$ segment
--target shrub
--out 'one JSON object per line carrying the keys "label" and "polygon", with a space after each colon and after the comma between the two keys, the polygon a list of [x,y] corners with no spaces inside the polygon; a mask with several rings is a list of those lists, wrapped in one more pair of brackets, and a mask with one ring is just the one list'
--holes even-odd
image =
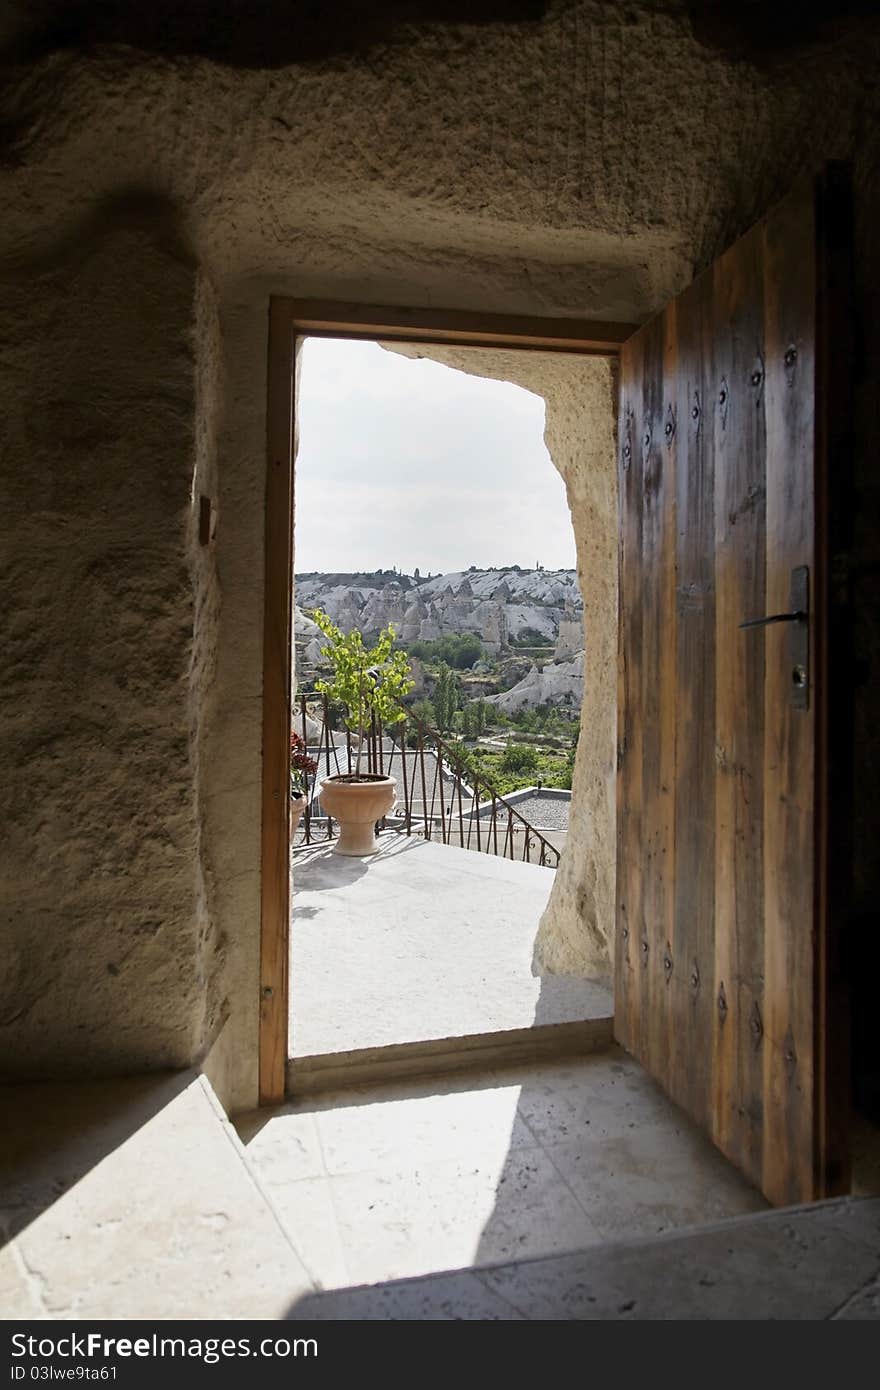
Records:
{"label": "shrub", "polygon": [[534,748],[527,746],[512,745],[505,750],[501,762],[501,770],[508,773],[532,773],[536,771],[538,766],[538,754]]}
{"label": "shrub", "polygon": [[478,637],[471,633],[454,634],[452,633],[430,641],[416,641],[408,643],[408,651],[420,660],[431,664],[443,663],[456,670],[469,669],[485,655],[484,650]]}

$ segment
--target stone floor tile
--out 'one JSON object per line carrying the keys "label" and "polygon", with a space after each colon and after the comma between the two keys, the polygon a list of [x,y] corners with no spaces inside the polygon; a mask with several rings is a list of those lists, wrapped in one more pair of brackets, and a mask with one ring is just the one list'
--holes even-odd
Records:
{"label": "stone floor tile", "polygon": [[267,1118],[267,1111],[236,1118],[236,1129],[246,1148],[248,1158],[265,1184],[286,1184],[303,1179],[324,1177],[325,1170],[315,1115],[288,1107],[283,1107],[273,1111]]}
{"label": "stone floor tile", "polygon": [[618,1136],[574,1141],[548,1147],[550,1157],[604,1238],[626,1240],[660,1234],[679,1228],[715,1222],[727,1217],[766,1209],[766,1200],[724,1158],[705,1137],[687,1130],[676,1132],[648,1127],[626,1131]]}
{"label": "stone floor tile", "polygon": [[391,1100],[379,1094],[372,1104],[323,1111],[315,1116],[328,1172],[335,1175],[381,1169],[383,1165],[406,1166],[472,1154],[502,1162],[509,1148],[534,1147],[537,1141],[518,1115],[519,1086],[515,1084],[476,1084],[472,1078],[458,1088],[443,1094]]}
{"label": "stone floor tile", "polygon": [[318,1285],[327,1288],[343,1286],[352,1282],[347,1265],[334,1207],[333,1184],[328,1178],[305,1178],[288,1184],[273,1184],[265,1190],[293,1245],[306,1268]]}
{"label": "stone floor tile", "polygon": [[541,1149],[516,1150],[505,1160],[470,1158],[428,1164],[412,1170],[392,1170],[333,1179],[335,1204],[349,1270],[354,1282],[369,1282],[489,1261],[532,1256],[586,1244],[598,1238],[594,1228]]}

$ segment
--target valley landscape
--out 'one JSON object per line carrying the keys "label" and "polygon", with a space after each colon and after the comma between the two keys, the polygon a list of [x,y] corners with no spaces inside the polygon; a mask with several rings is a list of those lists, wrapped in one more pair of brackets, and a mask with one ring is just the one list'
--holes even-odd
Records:
{"label": "valley landscape", "polygon": [[295,576],[295,674],[298,693],[309,698],[322,671],[323,636],[310,616],[319,607],[346,633],[358,628],[368,644],[390,623],[394,627],[397,647],[408,652],[415,687],[405,703],[430,726],[460,742],[502,793],[538,782],[546,787],[570,788],[582,698],[584,651],[583,607],[575,570],[526,569],[515,566],[423,576],[382,569],[371,573],[303,573]]}

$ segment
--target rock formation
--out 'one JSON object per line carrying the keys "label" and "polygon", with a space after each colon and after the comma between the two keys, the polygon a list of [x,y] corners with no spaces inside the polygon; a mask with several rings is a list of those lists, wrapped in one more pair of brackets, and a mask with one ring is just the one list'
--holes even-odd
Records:
{"label": "rock formation", "polygon": [[584,651],[584,633],[583,612],[567,601],[559,626],[554,654],[554,661],[561,662],[569,660],[578,653]]}
{"label": "rock formation", "polygon": [[509,715],[541,705],[549,705],[571,711],[573,718],[579,716],[583,695],[584,652],[580,652],[573,660],[561,663],[548,663],[540,670],[534,666],[526,676],[509,690],[497,695],[488,697],[487,702]]}
{"label": "rock formation", "polygon": [[[479,570],[443,575],[424,581],[401,576],[400,583],[383,581],[372,587],[368,582],[343,584],[344,576],[311,575],[297,581],[297,598],[302,607],[321,606],[345,632],[358,627],[368,641],[390,622],[403,642],[436,640],[449,633],[474,633],[492,656],[506,650],[510,642],[532,634],[549,645],[558,641],[564,624],[569,623],[564,649],[566,657],[583,648],[582,603],[574,571],[512,571]],[[358,581],[369,580],[369,576],[357,576]]]}

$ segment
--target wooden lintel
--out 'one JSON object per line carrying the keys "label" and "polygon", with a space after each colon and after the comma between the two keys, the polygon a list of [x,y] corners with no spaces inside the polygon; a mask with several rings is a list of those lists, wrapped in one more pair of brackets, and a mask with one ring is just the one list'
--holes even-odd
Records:
{"label": "wooden lintel", "polygon": [[277,303],[285,306],[294,332],[301,335],[391,340],[575,353],[590,355],[616,355],[622,343],[636,331],[638,325],[605,321],[500,315],[461,310],[431,309],[362,305],[343,302],[302,300],[279,297]]}

